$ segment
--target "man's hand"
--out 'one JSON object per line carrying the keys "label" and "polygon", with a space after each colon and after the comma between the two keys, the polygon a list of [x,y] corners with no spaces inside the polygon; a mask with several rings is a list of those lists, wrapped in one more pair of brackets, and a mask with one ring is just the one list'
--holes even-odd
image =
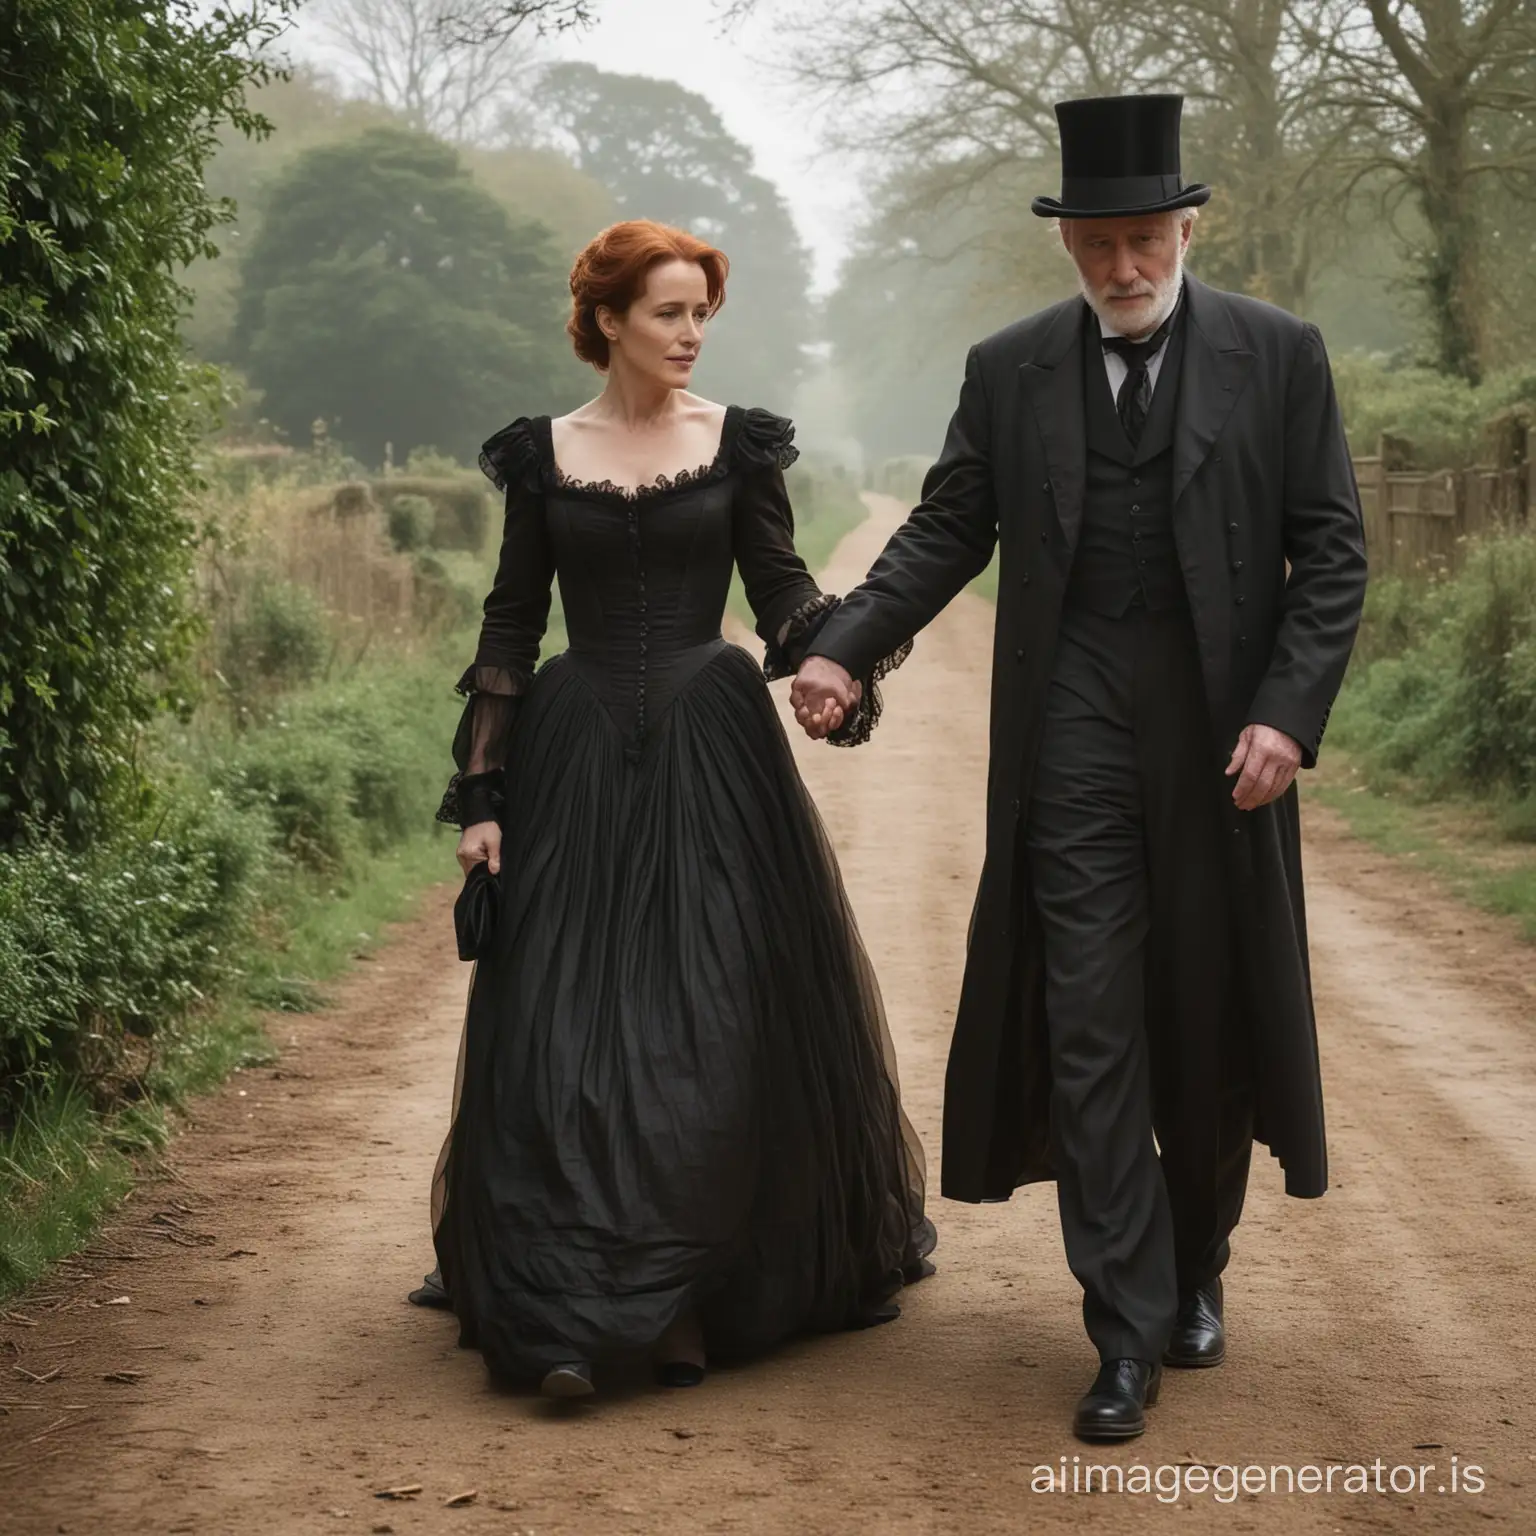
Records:
{"label": "man's hand", "polygon": [[1275,728],[1260,724],[1250,724],[1241,733],[1232,757],[1225,771],[1228,776],[1239,774],[1233,793],[1234,804],[1242,811],[1254,810],[1280,797],[1291,786],[1301,765],[1302,748],[1294,739]]}
{"label": "man's hand", "polygon": [[495,821],[487,821],[472,825],[463,830],[455,855],[465,876],[476,862],[488,861],[491,875],[499,873],[502,835],[500,825]]}
{"label": "man's hand", "polygon": [[843,667],[825,657],[811,656],[806,658],[796,675],[791,690],[791,701],[797,721],[813,739],[822,739],[839,727],[860,701],[862,690]]}

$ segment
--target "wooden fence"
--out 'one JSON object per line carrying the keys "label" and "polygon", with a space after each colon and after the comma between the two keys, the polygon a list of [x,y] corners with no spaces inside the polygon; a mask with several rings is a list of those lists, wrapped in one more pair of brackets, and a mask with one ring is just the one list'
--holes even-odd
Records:
{"label": "wooden fence", "polygon": [[1395,468],[1389,445],[1384,443],[1376,455],[1354,459],[1363,512],[1368,556],[1373,575],[1429,573],[1458,567],[1468,539],[1499,527],[1530,527],[1531,483],[1527,462],[1508,467],[1476,466],[1461,470],[1424,471]]}

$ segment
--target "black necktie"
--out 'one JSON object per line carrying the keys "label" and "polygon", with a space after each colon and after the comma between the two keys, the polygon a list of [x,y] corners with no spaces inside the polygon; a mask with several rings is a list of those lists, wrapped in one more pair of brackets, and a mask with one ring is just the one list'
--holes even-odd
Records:
{"label": "black necktie", "polygon": [[1165,344],[1171,331],[1178,308],[1178,304],[1153,334],[1140,342],[1118,336],[1100,336],[1104,352],[1114,352],[1125,361],[1128,371],[1116,397],[1117,412],[1124,430],[1133,447],[1138,444],[1150,407],[1152,392],[1149,364]]}

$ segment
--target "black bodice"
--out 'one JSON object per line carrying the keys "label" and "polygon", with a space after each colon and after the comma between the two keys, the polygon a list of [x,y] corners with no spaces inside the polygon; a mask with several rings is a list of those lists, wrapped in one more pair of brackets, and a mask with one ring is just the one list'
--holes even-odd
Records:
{"label": "black bodice", "polygon": [[530,690],[548,615],[552,582],[557,578],[570,643],[561,665],[574,670],[605,706],[633,758],[696,672],[724,647],[721,628],[733,567],[739,568],[774,675],[791,670],[782,650],[789,636],[809,631],[808,616],[825,611],[825,599],[794,549],[792,512],[782,471],[797,458],[791,422],[763,410],[728,407],[714,462],[635,492],[567,480],[555,465],[549,417],[519,419],[486,442],[480,465],[507,497],[497,577],[488,596],[476,659],[458,683],[468,702],[454,745],[457,773],[438,815],[465,823],[491,815],[519,704]]}
{"label": "black bodice", "polygon": [[604,494],[563,482],[546,497],[546,517],[569,638],[568,660],[603,702],[634,750],[691,676],[723,647],[721,628],[734,561],[733,504],[740,488],[736,476],[705,475],[696,483],[635,495]]}

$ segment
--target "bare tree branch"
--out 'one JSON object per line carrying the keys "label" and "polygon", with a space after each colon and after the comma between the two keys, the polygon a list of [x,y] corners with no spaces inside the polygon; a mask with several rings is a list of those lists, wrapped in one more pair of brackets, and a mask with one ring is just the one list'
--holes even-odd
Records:
{"label": "bare tree branch", "polygon": [[357,66],[368,98],[397,110],[416,127],[458,142],[483,141],[491,136],[510,99],[524,91],[540,35],[586,24],[592,17],[592,0],[327,0],[320,14],[328,35]]}

